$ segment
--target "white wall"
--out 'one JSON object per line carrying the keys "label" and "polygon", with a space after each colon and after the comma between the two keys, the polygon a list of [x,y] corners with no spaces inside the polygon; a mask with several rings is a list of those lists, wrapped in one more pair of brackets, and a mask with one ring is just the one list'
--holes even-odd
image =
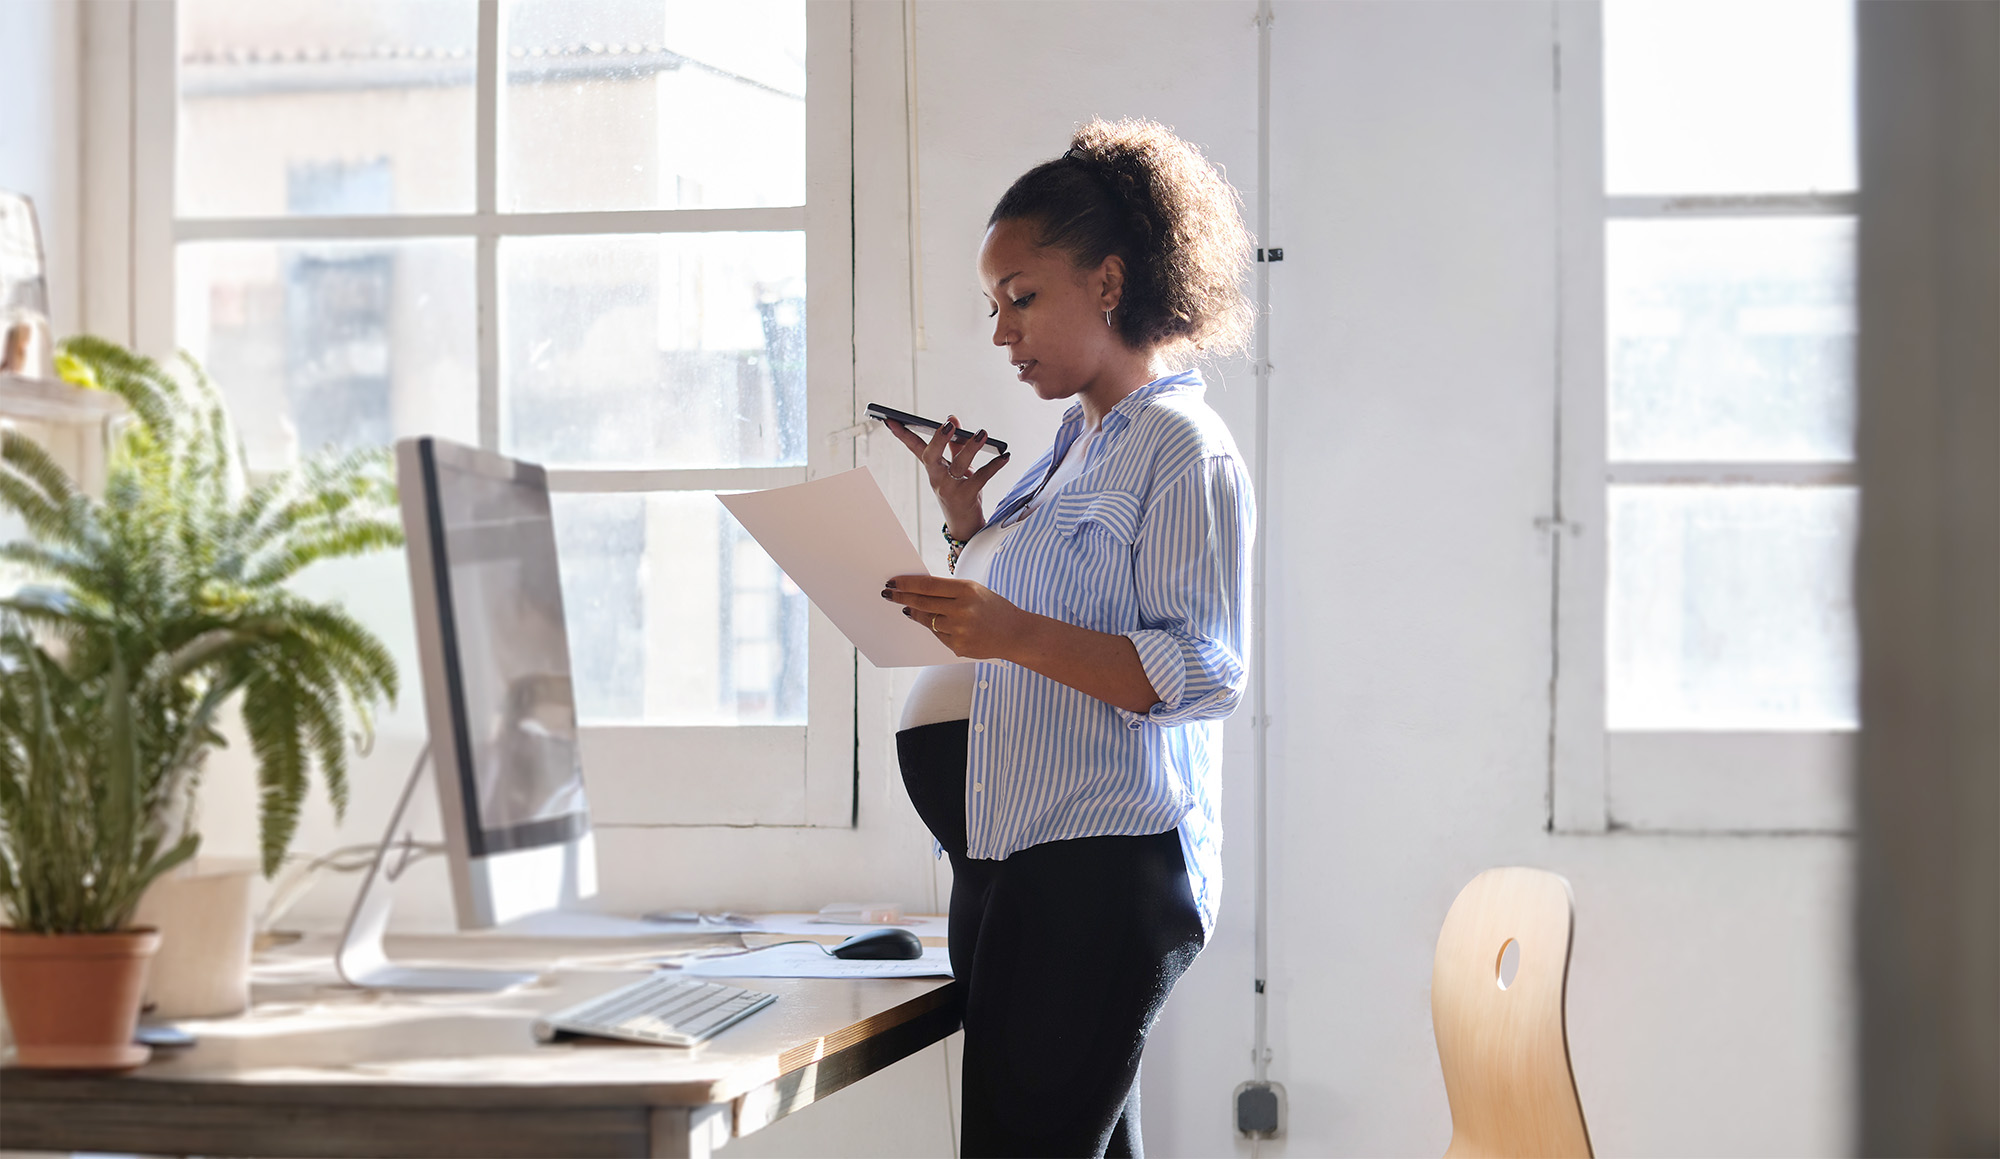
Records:
{"label": "white wall", "polygon": [[[1846,1148],[1850,1031],[1846,938],[1847,842],[1833,838],[1552,836],[1547,831],[1552,560],[1533,520],[1551,514],[1556,346],[1554,108],[1549,4],[1278,4],[1274,38],[1273,242],[1287,251],[1273,275],[1273,437],[1271,462],[1273,1077],[1289,1086],[1292,1136],[1269,1154],[1438,1154],[1450,1128],[1428,1020],[1428,974],[1437,928],[1456,891],[1482,867],[1513,863],[1547,866],[1572,880],[1579,910],[1568,1008],[1576,1076],[1600,1154],[1822,1154]],[[1242,1031],[1213,1011],[1246,1008],[1244,971],[1198,969],[1175,997],[1150,1055],[1150,1141],[1157,1154],[1228,1154],[1227,1091],[1247,1074]]]}
{"label": "white wall", "polygon": [[[1275,30],[1274,244],[1287,250],[1273,277],[1273,443],[1268,494],[1272,640],[1272,1075],[1290,1091],[1290,1135],[1266,1154],[1438,1154],[1450,1129],[1428,1018],[1429,956],[1456,889],[1490,864],[1543,864],[1570,877],[1579,903],[1569,1022],[1581,1095],[1601,1154],[1821,1154],[1845,1149],[1851,1048],[1846,931],[1848,843],[1833,838],[1556,836],[1546,833],[1552,562],[1533,524],[1552,494],[1556,240],[1549,3],[1279,3]],[[857,361],[862,398],[961,416],[1021,445],[1018,472],[1046,442],[1062,408],[1031,399],[990,344],[971,259],[992,202],[1020,170],[1062,151],[1072,124],[1091,115],[1155,117],[1201,144],[1253,200],[1256,119],[1254,3],[921,2],[916,9],[925,347],[911,350],[901,4],[856,4]],[[858,829],[846,830],[613,829],[601,836],[607,906],[796,907],[842,896],[938,906],[943,882],[894,769],[888,735],[901,678],[864,673]],[[1147,1144],[1159,1156],[1247,1152],[1230,1130],[1229,1092],[1250,1074],[1248,731],[1235,721],[1226,744],[1226,886],[1221,927],[1166,1009],[1146,1062]],[[938,1047],[730,1148],[750,1155],[941,1154],[950,1149],[953,1067]],[[378,837],[409,754],[386,751],[358,773],[346,826],[316,808],[301,834],[302,851]],[[248,847],[250,786],[238,754],[224,754],[211,778],[213,852]],[[1253,455],[1251,380],[1241,361],[1214,368],[1211,398]],[[297,923],[328,928],[345,912],[352,879],[332,879],[301,904]],[[410,891],[404,924],[438,925],[448,912],[441,876],[429,873]],[[918,503],[913,472],[898,495],[928,551],[940,552],[935,508]],[[900,463],[901,448],[879,437],[864,452],[883,469]]]}
{"label": "white wall", "polygon": [[[1569,1016],[1578,1081],[1600,1154],[1823,1154],[1846,1149],[1851,1041],[1846,933],[1847,841],[1820,837],[1563,837],[1547,833],[1552,559],[1535,525],[1554,492],[1556,239],[1552,11],[1548,4],[1279,3],[1274,34],[1273,232],[1287,259],[1272,270],[1273,443],[1267,509],[1271,568],[1273,1077],[1289,1088],[1292,1133],[1264,1154],[1437,1154],[1449,1141],[1449,1119],[1429,1025],[1428,978],[1436,931],[1457,889],[1485,866],[1524,862],[1565,873],[1579,899]],[[924,4],[918,14],[927,351],[919,356],[919,408],[952,411],[1034,446],[1059,409],[1025,399],[990,349],[969,255],[993,199],[1021,168],[1060,151],[1071,123],[1090,114],[1153,116],[1203,145],[1254,201],[1255,55],[1252,2],[1193,4]],[[1146,1060],[1147,1144],[1159,1156],[1247,1152],[1230,1130],[1230,1090],[1250,1076],[1248,730],[1235,721],[1228,746],[1227,871],[1222,928],[1168,1006]],[[1228,365],[1213,400],[1251,450],[1250,378]]]}

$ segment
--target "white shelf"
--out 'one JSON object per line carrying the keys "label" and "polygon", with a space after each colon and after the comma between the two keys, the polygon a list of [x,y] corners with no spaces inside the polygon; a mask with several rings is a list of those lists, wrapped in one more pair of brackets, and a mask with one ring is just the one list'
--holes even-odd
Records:
{"label": "white shelf", "polygon": [[20,377],[10,374],[0,374],[0,417],[44,422],[95,423],[126,411],[123,400],[111,392],[79,388],[58,380]]}

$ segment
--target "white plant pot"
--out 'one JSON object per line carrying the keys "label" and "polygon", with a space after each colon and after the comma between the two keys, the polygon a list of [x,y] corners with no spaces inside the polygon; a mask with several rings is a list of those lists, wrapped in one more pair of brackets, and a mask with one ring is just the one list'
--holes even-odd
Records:
{"label": "white plant pot", "polygon": [[198,859],[157,880],[141,901],[133,925],[156,927],[163,938],[148,978],[144,1002],[151,1016],[161,1018],[223,1017],[242,1013],[249,1005],[249,970],[253,939],[252,886],[258,866],[249,859]]}

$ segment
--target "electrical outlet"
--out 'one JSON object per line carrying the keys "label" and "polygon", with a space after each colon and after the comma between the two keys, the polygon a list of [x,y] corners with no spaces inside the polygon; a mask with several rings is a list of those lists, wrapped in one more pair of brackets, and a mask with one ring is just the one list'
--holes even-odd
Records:
{"label": "electrical outlet", "polygon": [[1245,1136],[1266,1139],[1275,1139],[1283,1136],[1286,1117],[1286,1099],[1283,1085],[1276,1083],[1251,1081],[1241,1084],[1234,1092],[1236,1130]]}

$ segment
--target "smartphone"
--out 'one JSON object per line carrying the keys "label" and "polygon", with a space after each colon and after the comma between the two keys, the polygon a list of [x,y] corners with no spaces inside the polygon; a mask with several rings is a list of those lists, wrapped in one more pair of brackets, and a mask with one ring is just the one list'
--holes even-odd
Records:
{"label": "smartphone", "polygon": [[[876,403],[869,403],[865,413],[876,419],[893,420],[907,427],[935,430],[944,426],[941,422],[905,412]],[[989,437],[982,449],[1005,454],[1008,443]],[[955,443],[962,443],[970,440],[977,433],[960,428],[951,440]]]}

